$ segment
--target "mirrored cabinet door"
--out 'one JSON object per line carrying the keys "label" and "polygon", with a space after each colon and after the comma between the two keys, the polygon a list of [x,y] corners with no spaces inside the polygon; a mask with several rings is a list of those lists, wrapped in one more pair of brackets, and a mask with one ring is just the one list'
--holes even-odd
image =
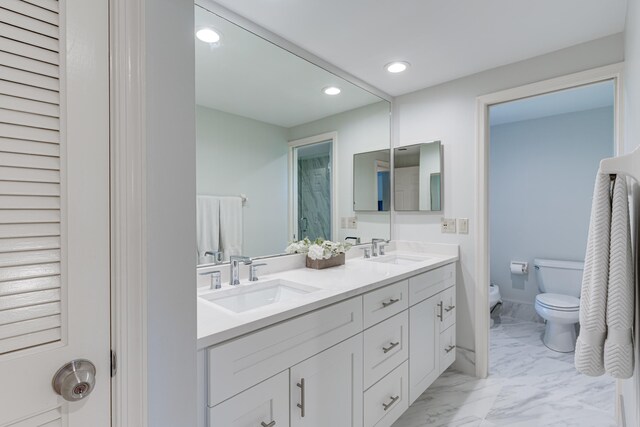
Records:
{"label": "mirrored cabinet door", "polygon": [[394,148],[394,206],[396,211],[442,211],[442,180],[443,166],[442,146],[440,141],[432,142]]}

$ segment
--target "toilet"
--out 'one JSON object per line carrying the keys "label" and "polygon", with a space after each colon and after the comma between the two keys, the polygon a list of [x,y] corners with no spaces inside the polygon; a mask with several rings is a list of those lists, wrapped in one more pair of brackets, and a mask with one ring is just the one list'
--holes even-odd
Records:
{"label": "toilet", "polygon": [[550,350],[566,353],[575,351],[576,335],[576,327],[579,320],[579,308],[582,277],[584,266],[583,262],[542,259],[535,259],[534,263],[540,292],[535,298],[535,311],[545,320],[546,325],[543,342]]}

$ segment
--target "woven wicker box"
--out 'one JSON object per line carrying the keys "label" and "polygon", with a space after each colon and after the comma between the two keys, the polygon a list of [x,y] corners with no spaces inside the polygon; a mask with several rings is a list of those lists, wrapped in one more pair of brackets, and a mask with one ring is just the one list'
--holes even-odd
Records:
{"label": "woven wicker box", "polygon": [[344,253],[337,256],[327,259],[317,260],[313,260],[306,256],[306,267],[316,269],[323,269],[336,266],[343,265],[345,264],[345,260],[346,258]]}

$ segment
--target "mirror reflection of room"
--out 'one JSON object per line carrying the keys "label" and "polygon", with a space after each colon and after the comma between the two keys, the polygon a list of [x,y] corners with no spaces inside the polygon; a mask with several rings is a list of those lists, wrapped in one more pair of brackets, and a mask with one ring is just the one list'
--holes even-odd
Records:
{"label": "mirror reflection of room", "polygon": [[433,142],[418,144],[394,149],[394,205],[396,211],[442,211],[442,146],[440,141]]}
{"label": "mirror reflection of room", "polygon": [[[364,243],[376,238],[390,238],[390,190],[389,186],[390,106],[388,102],[225,20],[201,7],[196,7],[196,28],[215,28],[220,34],[220,41],[196,44],[197,256],[199,265],[226,262],[233,254],[254,257],[282,254],[290,241],[307,238],[340,241],[352,237]],[[374,165],[375,192],[367,209],[359,209],[353,202],[360,198],[358,190],[354,194],[354,154],[373,150],[386,150],[386,157]]]}

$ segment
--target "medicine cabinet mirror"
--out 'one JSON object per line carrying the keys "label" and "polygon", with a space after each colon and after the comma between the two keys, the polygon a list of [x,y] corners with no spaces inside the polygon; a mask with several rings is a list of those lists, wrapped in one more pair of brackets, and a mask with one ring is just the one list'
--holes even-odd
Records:
{"label": "medicine cabinet mirror", "polygon": [[442,211],[442,184],[443,160],[442,145],[439,141],[394,148],[394,206],[396,211]]}

